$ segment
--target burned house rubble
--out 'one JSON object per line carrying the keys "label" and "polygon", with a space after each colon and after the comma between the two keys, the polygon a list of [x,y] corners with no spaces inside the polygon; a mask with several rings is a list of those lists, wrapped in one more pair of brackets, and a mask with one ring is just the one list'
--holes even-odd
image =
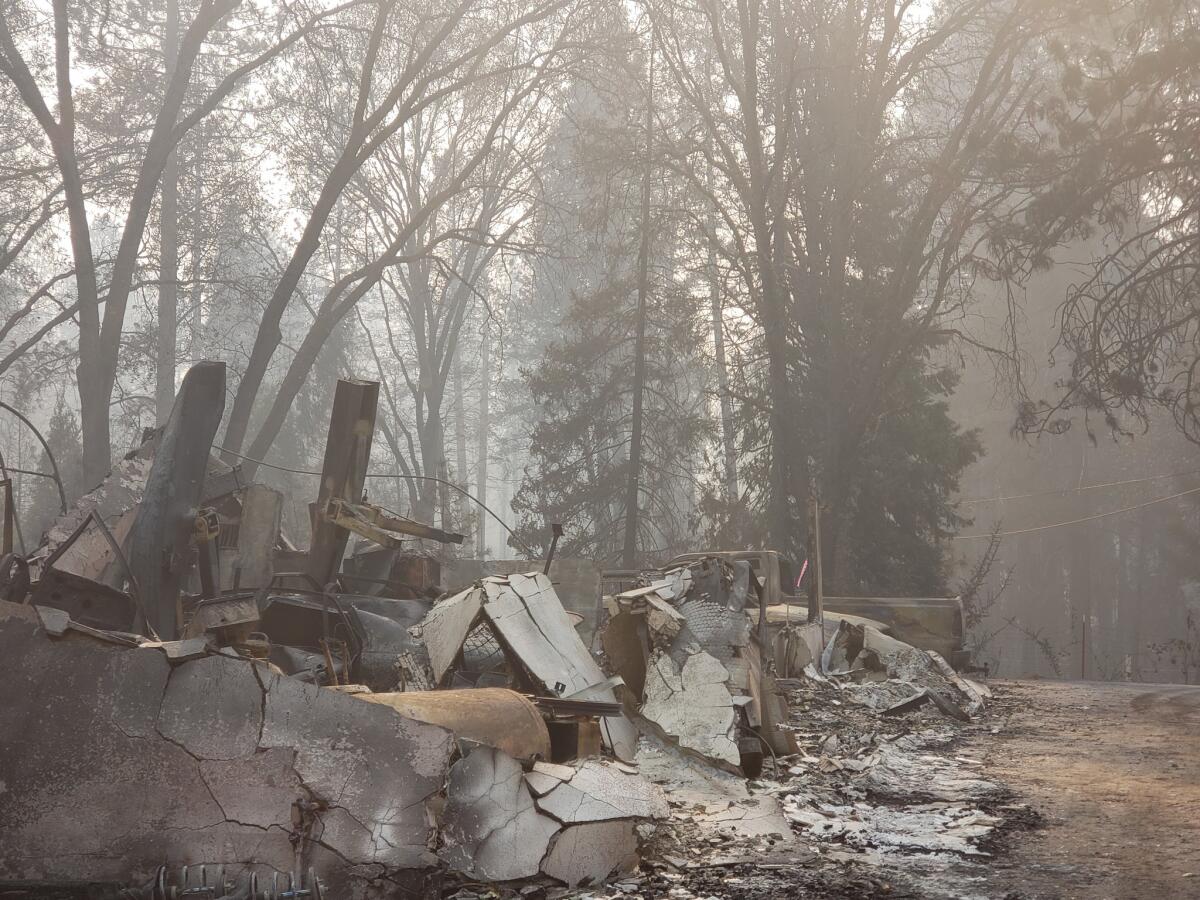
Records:
{"label": "burned house rubble", "polygon": [[[886,626],[848,615],[778,616],[762,573],[745,561],[706,554],[633,578],[633,585],[606,596],[591,649],[556,590],[554,561],[461,584],[442,584],[442,549],[464,538],[374,507],[362,495],[374,424],[377,385],[338,383],[309,549],[300,549],[280,530],[282,496],[212,453],[225,393],[223,365],[204,362],[188,372],[170,419],[52,526],[34,554],[0,560],[0,676],[8,697],[0,709],[0,881],[13,895],[141,898],[479,896],[479,889],[543,896],[579,891],[665,891],[723,855],[768,847],[805,858],[802,841],[842,841],[860,848],[931,846],[941,852],[975,853],[992,823],[970,805],[983,786],[952,772],[926,773],[946,783],[944,805],[913,824],[894,810],[873,818],[864,798],[919,776],[915,745],[880,739],[890,722],[913,717],[943,730],[982,713],[988,691],[957,673],[941,656],[890,637]],[[810,734],[819,716],[850,708],[880,725],[860,744]],[[347,558],[352,534],[372,549]],[[835,790],[831,772],[855,781]]]}

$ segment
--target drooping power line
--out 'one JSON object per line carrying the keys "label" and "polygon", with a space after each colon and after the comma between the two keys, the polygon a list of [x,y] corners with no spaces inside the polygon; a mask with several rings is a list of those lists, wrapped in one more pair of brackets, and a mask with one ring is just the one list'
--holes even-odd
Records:
{"label": "drooping power line", "polygon": [[1002,496],[983,498],[972,498],[957,501],[961,505],[966,505],[1004,501],[1083,492],[1107,488],[1137,484],[1193,475],[1200,475],[1200,468],[1186,471],[1156,475],[1139,478],[1093,484],[1071,488],[1055,489]]}
{"label": "drooping power line", "polygon": [[1020,529],[990,533],[952,536],[951,540],[968,540],[1019,535],[1089,522],[1095,520],[1137,510],[1190,495],[1200,493],[1200,487],[1194,488],[1134,505],[1100,513],[1072,520]]}

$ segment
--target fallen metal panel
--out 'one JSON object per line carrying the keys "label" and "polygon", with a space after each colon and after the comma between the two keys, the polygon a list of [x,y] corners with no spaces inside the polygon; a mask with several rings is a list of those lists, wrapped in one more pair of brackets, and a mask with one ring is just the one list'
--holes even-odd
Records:
{"label": "fallen metal panel", "polygon": [[284,495],[262,484],[252,484],[244,491],[241,498],[241,515],[238,528],[237,545],[236,581],[239,589],[260,588],[270,584],[273,574],[274,549],[279,537]]}
{"label": "fallen metal panel", "polygon": [[353,694],[357,699],[388,706],[406,717],[448,728],[458,737],[500,749],[509,756],[523,760],[548,759],[550,755],[550,738],[545,722],[532,702],[517,692],[501,688],[479,688],[475,689]]}
{"label": "fallen metal panel", "polygon": [[541,687],[555,695],[574,695],[605,679],[605,675],[591,657],[554,592],[550,579],[541,573],[509,576],[507,588],[484,602],[484,611],[497,634],[511,650]]}
{"label": "fallen metal panel", "polygon": [[[54,554],[76,531],[93,510],[108,526],[119,542],[126,537],[135,517],[137,504],[141,501],[152,464],[151,457],[139,455],[118,461],[101,484],[81,497],[69,511],[55,520],[47,531],[44,544],[30,556],[31,565],[39,572],[47,558]],[[93,526],[64,551],[55,563],[56,569],[96,581],[105,581],[105,571],[115,563],[115,557],[104,536]]]}
{"label": "fallen metal panel", "polygon": [[[584,645],[556,594],[549,578],[540,572],[526,575],[509,575],[506,583],[500,579],[484,579],[482,583],[487,594],[483,610],[493,628],[530,674],[548,693],[585,699],[616,701],[612,688],[602,684],[606,677]],[[630,760],[636,749],[636,729],[622,717],[606,717],[601,723],[606,745],[621,759]]]}
{"label": "fallen metal panel", "polygon": [[420,625],[421,635],[428,651],[435,681],[440,684],[459,653],[467,636],[478,617],[484,600],[484,591],[478,588],[471,588],[436,604],[429,612]]}
{"label": "fallen metal panel", "polygon": [[365,503],[354,503],[334,497],[324,506],[324,516],[329,522],[353,532],[381,546],[398,550],[404,548],[404,538],[400,535],[435,541],[441,543],[463,544],[465,535],[447,532],[429,525],[390,514],[380,507]]}

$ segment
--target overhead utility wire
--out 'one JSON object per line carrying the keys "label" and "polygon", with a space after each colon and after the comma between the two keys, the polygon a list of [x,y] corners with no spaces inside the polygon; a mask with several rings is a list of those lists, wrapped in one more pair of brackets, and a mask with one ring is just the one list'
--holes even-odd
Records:
{"label": "overhead utility wire", "polygon": [[1200,486],[1171,495],[1155,499],[1131,506],[1092,515],[1078,519],[1021,529],[991,533],[952,536],[951,540],[965,540],[1012,536],[1079,524],[1128,512],[1133,511],[1193,494],[1200,493]]}
{"label": "overhead utility wire", "polygon": [[1011,495],[986,498],[973,498],[957,501],[961,505],[987,503],[1081,492],[1106,488],[1152,482],[1161,480],[1200,474],[1200,468],[1186,471],[1170,473],[1125,480],[1108,482],[1069,488],[1047,490]]}
{"label": "overhead utility wire", "polygon": [[[427,481],[445,485],[455,490],[473,502],[490,515],[512,536],[531,559],[536,558],[537,554],[492,510],[480,500],[453,482],[430,476],[418,476],[401,473],[369,473],[364,476],[368,478],[403,478],[416,481]],[[322,472],[295,468],[274,464],[227,449],[214,444],[214,449],[238,458],[272,469],[302,475],[320,476]]]}

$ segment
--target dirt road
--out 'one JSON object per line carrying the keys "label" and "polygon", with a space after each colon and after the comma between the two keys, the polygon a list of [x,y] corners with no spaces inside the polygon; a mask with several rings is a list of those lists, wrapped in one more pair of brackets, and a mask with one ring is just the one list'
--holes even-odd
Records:
{"label": "dirt road", "polygon": [[1034,681],[997,684],[1001,733],[976,735],[968,741],[972,750],[985,760],[988,774],[1004,783],[1043,817],[1042,827],[1009,834],[1007,850],[989,866],[986,895],[996,897],[1049,898],[1155,898],[1200,898],[1200,686]]}

